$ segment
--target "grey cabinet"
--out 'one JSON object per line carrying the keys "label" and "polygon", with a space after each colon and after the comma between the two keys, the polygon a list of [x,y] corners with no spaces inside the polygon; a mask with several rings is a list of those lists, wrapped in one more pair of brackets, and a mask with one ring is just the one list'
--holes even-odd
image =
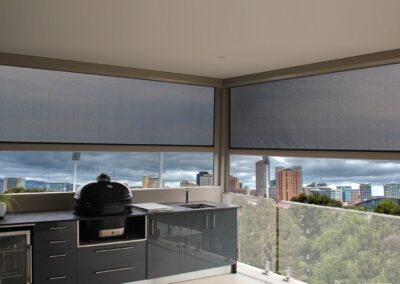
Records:
{"label": "grey cabinet", "polygon": [[180,249],[179,214],[155,214],[148,217],[148,247],[147,264],[148,278],[156,278],[170,275],[179,274],[179,257]]}
{"label": "grey cabinet", "polygon": [[148,279],[194,271],[235,264],[237,257],[237,211],[235,207],[231,209],[215,210],[207,210],[178,213],[168,213],[153,215],[149,215],[148,232]]}
{"label": "grey cabinet", "polygon": [[226,210],[216,210],[209,215],[209,224],[207,244],[206,248],[209,253],[210,267],[216,267],[236,264],[237,256],[237,209],[228,209]]}
{"label": "grey cabinet", "polygon": [[208,255],[204,249],[205,244],[208,239],[207,234],[208,234],[207,230],[208,216],[206,212],[194,212],[188,213],[180,214],[181,223],[180,232],[180,273],[190,272],[209,268],[209,259]]}
{"label": "grey cabinet", "polygon": [[93,283],[100,284],[116,284],[136,281],[146,279],[146,241],[134,241],[136,242],[131,242],[107,245],[103,245],[83,247],[79,248],[78,253],[78,263],[79,267],[78,282],[80,284],[89,284]]}
{"label": "grey cabinet", "polygon": [[235,264],[237,257],[237,213],[236,209],[228,209],[226,210],[208,210],[200,212],[182,214],[182,223],[181,232],[190,226],[191,233],[189,239],[188,245],[186,245],[186,236],[183,236],[184,240],[181,247],[181,272],[187,272]]}
{"label": "grey cabinet", "polygon": [[33,231],[33,275],[34,283],[43,283],[72,284],[77,283],[77,221],[64,221],[62,222],[46,222],[36,224]]}

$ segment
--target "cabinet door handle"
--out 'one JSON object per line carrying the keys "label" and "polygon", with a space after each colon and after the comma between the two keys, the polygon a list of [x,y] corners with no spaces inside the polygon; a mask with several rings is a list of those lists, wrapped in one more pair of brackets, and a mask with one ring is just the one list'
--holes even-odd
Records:
{"label": "cabinet door handle", "polygon": [[54,227],[49,227],[49,230],[59,230],[66,229],[66,226],[58,226]]}
{"label": "cabinet door handle", "polygon": [[214,214],[211,215],[212,219],[212,228],[216,228],[216,215]]}
{"label": "cabinet door handle", "polygon": [[107,249],[95,250],[95,253],[99,253],[108,252],[114,251],[129,250],[135,248],[131,246],[128,247],[114,248]]}
{"label": "cabinet door handle", "polygon": [[96,271],[95,274],[101,274],[115,272],[129,270],[135,269],[134,268],[133,266],[128,266],[130,267],[125,267],[113,269],[108,270]]}
{"label": "cabinet door handle", "polygon": [[65,279],[68,277],[64,275],[62,276],[50,277],[49,279],[50,281],[57,280]]}
{"label": "cabinet door handle", "polygon": [[65,257],[68,255],[64,254],[57,254],[55,255],[49,255],[48,258],[56,258]]}
{"label": "cabinet door handle", "polygon": [[4,276],[3,275],[0,279],[4,280],[7,279],[15,278],[22,277],[25,275],[23,274],[15,274],[17,275]]}
{"label": "cabinet door handle", "polygon": [[203,216],[205,222],[204,229],[205,230],[207,230],[209,227],[209,223],[208,214],[204,215]]}
{"label": "cabinet door handle", "polygon": [[66,243],[66,240],[53,240],[55,241],[50,241],[47,243],[52,244]]}
{"label": "cabinet door handle", "polygon": [[154,235],[155,229],[155,223],[154,219],[151,219],[150,222],[150,230],[149,234],[152,235]]}

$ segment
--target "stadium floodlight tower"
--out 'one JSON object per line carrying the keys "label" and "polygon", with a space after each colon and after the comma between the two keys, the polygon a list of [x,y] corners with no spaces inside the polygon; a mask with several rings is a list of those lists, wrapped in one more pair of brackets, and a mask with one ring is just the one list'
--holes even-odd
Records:
{"label": "stadium floodlight tower", "polygon": [[72,155],[72,159],[74,162],[74,169],[73,186],[73,190],[75,193],[76,189],[76,182],[77,168],[77,164],[80,158],[81,153],[79,152],[73,152]]}

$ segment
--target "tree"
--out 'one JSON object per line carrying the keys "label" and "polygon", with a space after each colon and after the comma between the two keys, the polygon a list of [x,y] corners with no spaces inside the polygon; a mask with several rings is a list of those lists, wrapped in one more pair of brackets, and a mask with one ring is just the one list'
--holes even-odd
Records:
{"label": "tree", "polygon": [[389,199],[388,199],[381,202],[375,207],[374,212],[377,213],[387,214],[394,215],[400,215],[400,205]]}
{"label": "tree", "polygon": [[45,190],[43,189],[26,189],[21,187],[17,187],[17,188],[8,189],[5,193],[26,193],[41,192],[45,192]]}
{"label": "tree", "polygon": [[315,193],[311,195],[306,195],[305,193],[301,193],[298,197],[293,197],[290,201],[297,202],[324,206],[335,207],[342,207],[342,203],[339,201],[334,200],[324,195],[319,194]]}

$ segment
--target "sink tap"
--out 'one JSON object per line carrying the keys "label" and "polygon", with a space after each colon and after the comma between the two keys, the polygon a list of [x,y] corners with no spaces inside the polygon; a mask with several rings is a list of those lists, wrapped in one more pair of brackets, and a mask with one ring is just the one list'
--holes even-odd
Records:
{"label": "sink tap", "polygon": [[190,189],[188,188],[186,188],[186,198],[185,201],[187,205],[189,202],[189,193]]}

